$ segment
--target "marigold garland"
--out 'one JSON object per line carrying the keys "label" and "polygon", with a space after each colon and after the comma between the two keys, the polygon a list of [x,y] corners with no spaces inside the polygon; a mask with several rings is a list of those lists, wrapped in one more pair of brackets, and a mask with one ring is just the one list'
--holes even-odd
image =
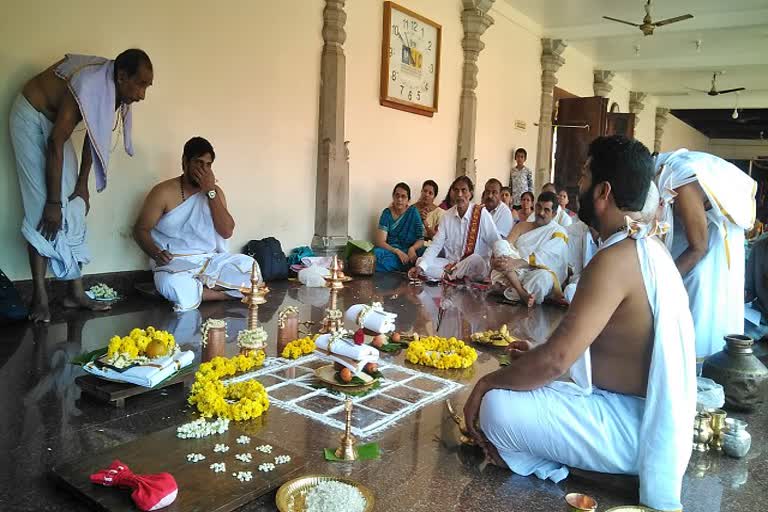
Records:
{"label": "marigold garland", "polygon": [[302,356],[314,352],[316,348],[315,341],[319,335],[315,335],[313,336],[308,336],[289,342],[284,348],[281,354],[282,357],[288,359],[296,359]]}
{"label": "marigold garland", "polygon": [[430,336],[410,343],[404,357],[411,363],[434,367],[440,369],[467,368],[471,366],[477,358],[477,353],[475,349],[465,344],[462,340],[458,340],[454,337],[448,338]]}
{"label": "marigold garland", "polygon": [[201,364],[196,374],[188,401],[191,405],[195,405],[203,417],[215,417],[238,421],[251,419],[261,416],[269,407],[269,400],[266,390],[262,384],[255,380],[251,380],[225,385],[221,379],[233,376],[238,373],[246,372],[263,364],[266,357],[264,351],[257,351],[247,355],[239,355],[232,358],[217,357],[206,363]]}
{"label": "marigold garland", "polygon": [[[167,331],[157,330],[150,326],[145,329],[133,328],[128,336],[122,337],[116,335],[110,339],[107,350],[107,363],[122,367],[127,366],[135,362],[143,362],[152,358],[167,356],[173,352],[176,346],[174,336]],[[146,353],[151,343],[151,354]]]}

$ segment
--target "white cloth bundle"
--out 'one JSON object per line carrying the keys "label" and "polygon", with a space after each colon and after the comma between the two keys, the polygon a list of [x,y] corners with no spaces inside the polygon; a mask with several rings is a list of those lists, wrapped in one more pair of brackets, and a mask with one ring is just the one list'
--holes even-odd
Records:
{"label": "white cloth bundle", "polygon": [[[317,348],[331,353],[331,355],[326,357],[347,367],[355,373],[359,373],[365,365],[370,362],[376,362],[379,358],[379,351],[371,346],[365,345],[357,345],[351,340],[347,338],[340,338],[333,342],[329,350],[328,346],[332,336],[331,334],[326,334],[317,338],[315,342]],[[353,364],[349,361],[340,357],[334,357],[334,355],[342,356],[346,358],[354,360],[358,364]]]}
{"label": "white cloth bundle", "polygon": [[394,331],[397,314],[384,311],[380,309],[372,309],[365,314],[361,326],[359,322],[360,315],[366,307],[372,307],[362,304],[351,305],[345,313],[345,321],[347,328],[354,331],[361,327],[379,333],[386,334]]}
{"label": "white cloth bundle", "polygon": [[300,282],[308,287],[325,287],[325,281],[324,276],[330,276],[330,271],[326,268],[316,265],[315,264],[298,272],[298,278]]}
{"label": "white cloth bundle", "polygon": [[153,359],[150,365],[136,366],[122,372],[117,371],[107,367],[98,368],[94,362],[90,362],[82,367],[87,372],[98,377],[113,381],[128,383],[151,388],[165,380],[179,370],[191,364],[194,359],[194,353],[191,351],[181,351],[162,358]]}

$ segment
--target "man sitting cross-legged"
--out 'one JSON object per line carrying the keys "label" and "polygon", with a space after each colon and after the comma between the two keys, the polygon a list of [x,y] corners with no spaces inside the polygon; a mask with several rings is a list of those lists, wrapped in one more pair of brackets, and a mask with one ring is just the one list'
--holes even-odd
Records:
{"label": "man sitting cross-legged", "polygon": [[[409,277],[414,278],[423,275],[430,280],[439,280],[444,277],[449,280],[454,280],[466,278],[481,281],[486,279],[490,270],[489,261],[493,244],[501,238],[491,215],[484,207],[472,203],[474,185],[468,177],[460,176],[453,181],[450,192],[455,198],[455,205],[446,211],[441,219],[438,231],[430,246],[424,254],[408,272]],[[444,250],[444,258],[437,256]]]}
{"label": "man sitting cross-legged", "polygon": [[[597,229],[604,243],[583,272],[569,311],[548,341],[535,349],[525,342],[519,343],[510,365],[480,378],[464,408],[466,423],[470,432],[495,463],[508,466],[514,473],[559,481],[567,477],[569,467],[606,473],[639,475],[641,504],[660,510],[681,510],[681,484],[691,453],[691,439],[696,399],[694,331],[685,288],[673,259],[656,235],[656,224],[641,224],[626,217],[641,210],[654,173],[650,152],[640,143],[620,136],[600,137],[591,143],[580,183],[580,218]],[[567,373],[571,381],[555,380]]]}
{"label": "man sitting cross-legged", "polygon": [[535,207],[535,222],[519,222],[512,230],[507,241],[500,241],[495,244],[491,276],[492,283],[503,288],[505,297],[509,300],[518,300],[531,307],[536,303],[542,303],[546,297],[554,294],[558,299],[562,294],[561,285],[567,276],[568,254],[568,239],[564,228],[553,220],[558,197],[551,192],[541,192]]}
{"label": "man sitting cross-legged", "polygon": [[202,301],[219,300],[242,297],[237,288],[250,285],[250,276],[254,260],[245,254],[228,254],[226,240],[233,235],[235,223],[227,208],[223,191],[217,185],[212,169],[215,154],[210,142],[200,137],[194,137],[185,144],[182,159],[183,175],[163,182],[154,187],[147,197],[134,228],[134,237],[141,248],[149,257],[156,287],[161,295],[173,303],[175,311],[184,311],[197,308]]}

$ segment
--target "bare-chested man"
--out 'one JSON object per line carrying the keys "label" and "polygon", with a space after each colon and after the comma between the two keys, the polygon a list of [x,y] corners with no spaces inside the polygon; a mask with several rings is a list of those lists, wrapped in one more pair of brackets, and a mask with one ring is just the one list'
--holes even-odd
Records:
{"label": "bare-chested man", "polygon": [[[86,216],[89,209],[88,178],[93,165],[98,192],[105,188],[112,133],[117,124],[116,117],[122,118],[125,150],[132,155],[130,104],[143,100],[153,78],[152,63],[142,50],[131,49],[122,53],[114,60],[98,57],[70,54],[30,80],[17,97],[11,110],[10,132],[15,154],[24,210],[22,233],[27,241],[34,290],[30,316],[33,321],[51,321],[45,279],[48,263],[56,279],[71,281],[69,296],[62,301],[65,307],[105,310],[109,307],[88,300],[84,292],[81,277],[81,266],[91,259],[86,243]],[[78,174],[77,156],[70,138],[75,128],[83,120],[86,130]]]}
{"label": "bare-chested man", "polygon": [[[517,344],[512,364],[480,379],[465,405],[465,419],[470,432],[497,464],[506,465],[515,473],[560,481],[568,475],[567,466],[606,473],[639,474],[641,504],[660,510],[679,510],[682,479],[690,454],[690,436],[695,410],[696,390],[693,327],[682,280],[669,253],[655,236],[654,224],[628,223],[628,216],[641,211],[653,176],[653,164],[648,150],[639,142],[618,136],[597,138],[591,145],[580,183],[580,218],[599,231],[603,244],[584,271],[571,306],[559,327],[545,344],[532,349],[527,342]],[[557,380],[566,373],[571,381]]]}
{"label": "bare-chested man", "polygon": [[496,286],[500,286],[507,300],[519,301],[531,308],[536,303],[541,304],[544,299],[554,293],[559,298],[562,294],[561,285],[567,277],[568,251],[568,239],[565,229],[553,220],[558,200],[553,192],[541,192],[535,207],[535,220],[531,222],[526,221],[516,224],[506,241],[496,242],[492,262],[491,282]]}
{"label": "bare-chested man", "polygon": [[243,296],[238,290],[241,286],[250,286],[250,277],[254,259],[244,254],[231,254],[227,252],[227,240],[234,234],[235,222],[228,210],[223,190],[217,185],[212,166],[215,158],[215,152],[210,142],[201,137],[193,137],[184,146],[182,157],[182,175],[159,183],[149,192],[134,228],[134,237],[141,249],[149,256],[157,291],[174,304],[174,310],[180,312],[196,309],[202,301],[224,300]]}

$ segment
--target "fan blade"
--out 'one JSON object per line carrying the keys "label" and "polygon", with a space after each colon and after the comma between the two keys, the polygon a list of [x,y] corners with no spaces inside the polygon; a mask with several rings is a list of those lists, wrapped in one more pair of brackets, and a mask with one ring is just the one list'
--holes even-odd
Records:
{"label": "fan blade", "polygon": [[701,93],[705,93],[705,94],[710,92],[710,90],[704,90],[687,87],[685,88],[688,89],[692,91]]}
{"label": "fan blade", "polygon": [[609,20],[625,24],[636,27],[640,27],[640,24],[638,24],[619,19],[614,18],[606,16],[603,16],[603,18]]}
{"label": "fan blade", "polygon": [[741,87],[737,88],[723,90],[717,91],[716,90],[717,94],[724,94],[741,91],[746,90],[744,87]]}
{"label": "fan blade", "polygon": [[659,97],[666,97],[683,96],[687,96],[691,94],[691,93],[684,91],[665,91],[661,92],[649,93],[651,95]]}
{"label": "fan blade", "polygon": [[658,27],[670,24],[689,19],[693,18],[694,16],[690,14],[686,14],[681,16],[670,18],[653,23],[654,26]]}

